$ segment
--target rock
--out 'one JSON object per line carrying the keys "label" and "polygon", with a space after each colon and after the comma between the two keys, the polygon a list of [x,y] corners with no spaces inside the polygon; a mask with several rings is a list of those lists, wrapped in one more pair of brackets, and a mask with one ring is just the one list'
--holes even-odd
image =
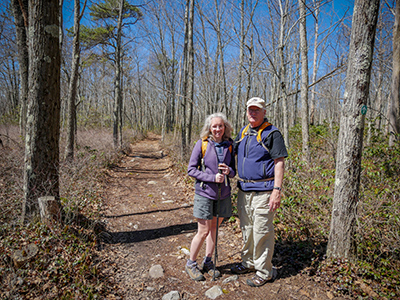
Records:
{"label": "rock", "polygon": [[156,185],[158,183],[155,181],[150,181],[146,184]]}
{"label": "rock", "polygon": [[164,271],[161,265],[155,265],[151,267],[149,271],[149,276],[155,279],[158,278],[163,277],[164,275]]}
{"label": "rock", "polygon": [[181,253],[185,254],[186,255],[190,255],[190,250],[185,247],[181,247],[181,245],[179,248]]}
{"label": "rock", "polygon": [[223,294],[222,288],[219,286],[217,285],[206,291],[205,295],[209,298],[211,299],[215,299]]}
{"label": "rock", "polygon": [[179,300],[180,298],[179,292],[177,291],[172,291],[167,294],[165,294],[162,298],[162,300]]}
{"label": "rock", "polygon": [[237,281],[239,277],[238,275],[234,275],[229,277],[225,279],[224,279],[222,283],[225,284],[233,281]]}

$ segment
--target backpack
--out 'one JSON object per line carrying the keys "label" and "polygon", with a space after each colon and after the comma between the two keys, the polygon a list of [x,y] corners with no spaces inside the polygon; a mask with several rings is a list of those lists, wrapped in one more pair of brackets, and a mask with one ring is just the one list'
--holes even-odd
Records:
{"label": "backpack", "polygon": [[[266,121],[259,127],[257,135],[257,142],[263,146],[268,153],[269,151],[268,149],[262,140],[261,135],[264,129],[272,125],[272,124],[267,121]],[[237,143],[241,142],[246,135],[247,132],[250,126],[250,124],[248,124],[243,130],[241,136],[241,138]],[[269,133],[270,134],[277,130],[274,130]]]}

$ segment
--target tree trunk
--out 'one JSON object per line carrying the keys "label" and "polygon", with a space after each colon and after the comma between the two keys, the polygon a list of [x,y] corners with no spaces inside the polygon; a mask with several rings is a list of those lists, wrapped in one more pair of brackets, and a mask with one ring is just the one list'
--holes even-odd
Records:
{"label": "tree trunk", "polygon": [[350,47],[346,80],[346,85],[340,123],[337,157],[335,185],[330,232],[327,251],[328,257],[354,259],[356,254],[355,234],[360,180],[363,137],[365,118],[365,107],[369,93],[370,78],[375,36],[379,7],[379,0],[356,0],[355,3],[352,24]]}
{"label": "tree trunk", "polygon": [[[281,93],[282,95],[283,119],[283,134],[285,142],[286,147],[290,148],[289,139],[289,135],[288,114],[287,110],[288,106],[288,102],[286,82],[286,72],[284,52],[284,39],[286,23],[287,22],[288,10],[289,1],[288,0],[283,8],[282,1],[279,2],[280,10],[280,29],[279,44],[278,51],[280,59],[280,69],[279,73]],[[278,120],[278,118],[275,119]]]}
{"label": "tree trunk", "polygon": [[190,145],[192,136],[193,111],[194,95],[194,43],[193,39],[194,31],[193,33],[194,27],[194,1],[196,0],[191,0],[189,8],[190,10],[189,16],[190,16],[189,24],[188,37],[188,59],[189,57],[188,64],[188,97],[189,101],[188,120],[187,125],[188,127],[186,141],[186,145]]}
{"label": "tree trunk", "polygon": [[184,47],[183,52],[182,75],[181,88],[182,102],[180,108],[182,112],[181,121],[181,157],[183,157],[188,147],[186,139],[187,133],[187,106],[188,100],[187,102],[188,79],[188,42],[189,36],[188,36],[190,17],[189,8],[191,0],[186,1],[184,22],[185,26]]}
{"label": "tree trunk", "polygon": [[303,147],[302,145],[303,159],[306,163],[310,161],[309,136],[309,120],[308,97],[308,53],[306,25],[306,19],[305,0],[299,0],[300,20],[299,24],[300,36],[301,67],[301,104],[302,132],[302,139]]}
{"label": "tree trunk", "polygon": [[73,48],[72,59],[71,74],[68,93],[67,106],[67,133],[65,155],[66,160],[71,161],[74,159],[74,147],[76,127],[76,108],[77,86],[79,71],[80,54],[79,37],[80,25],[80,21],[82,17],[84,8],[81,15],[80,8],[80,0],[75,0],[74,11],[74,27]]}
{"label": "tree trunk", "polygon": [[400,64],[400,1],[396,1],[395,16],[395,23],[393,29],[393,68],[392,77],[391,96],[388,109],[389,129],[390,134],[389,141],[389,146],[393,146],[395,140],[399,141],[400,129]]}
{"label": "tree trunk", "polygon": [[187,150],[191,141],[191,131],[193,115],[194,79],[194,60],[193,37],[194,0],[187,0],[186,4],[185,15],[185,33],[183,67],[182,94],[183,99],[182,106],[182,124],[181,128],[182,138],[182,155],[188,152]]}
{"label": "tree trunk", "polygon": [[20,78],[20,91],[19,95],[20,111],[20,134],[23,136],[25,133],[27,113],[28,84],[28,73],[29,64],[28,41],[27,33],[28,23],[28,0],[12,0],[12,8],[15,21],[16,33],[16,40],[18,51],[19,74]]}
{"label": "tree trunk", "polygon": [[27,220],[38,211],[38,198],[44,196],[54,196],[59,202],[59,146],[60,124],[60,60],[59,37],[59,7],[58,0],[37,1],[39,2],[29,1],[29,77],[28,112],[25,149],[24,190],[23,220]]}
{"label": "tree trunk", "polygon": [[114,117],[113,132],[114,148],[117,149],[122,146],[122,98],[121,75],[121,67],[122,29],[122,22],[124,7],[124,0],[120,0],[119,13],[117,28],[116,46],[115,57],[115,72],[114,99],[114,110],[113,115]]}
{"label": "tree trunk", "polygon": [[242,121],[240,117],[241,112],[243,111],[242,102],[242,72],[244,61],[244,45],[245,41],[244,22],[245,13],[244,8],[244,0],[241,0],[240,7],[241,14],[240,25],[240,42],[239,47],[240,51],[239,54],[238,77],[237,82],[238,80],[237,87],[237,97],[236,95],[237,101],[235,121],[234,124],[235,132],[239,132],[240,129],[242,125]]}
{"label": "tree trunk", "polygon": [[[313,69],[312,78],[311,82],[314,83],[316,80],[318,68],[317,60],[318,54],[318,48],[319,26],[319,12],[320,0],[314,0],[315,7],[315,14],[314,12],[315,20],[314,38]],[[310,124],[313,125],[315,124],[315,119],[316,119],[315,115],[316,109],[316,95],[315,91],[316,85],[313,85],[312,88],[311,92],[310,111]]]}

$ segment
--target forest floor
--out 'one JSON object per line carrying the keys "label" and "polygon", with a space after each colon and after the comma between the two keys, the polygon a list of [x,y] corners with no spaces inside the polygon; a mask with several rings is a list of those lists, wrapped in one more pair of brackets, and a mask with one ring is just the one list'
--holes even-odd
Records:
{"label": "forest floor", "polygon": [[[323,282],[319,282],[305,270],[294,270],[281,262],[290,261],[290,253],[282,255],[275,250],[273,262],[279,272],[275,281],[258,288],[249,287],[245,282],[252,274],[241,275],[236,279],[229,270],[231,265],[240,261],[240,250],[242,246],[241,234],[238,224],[239,220],[233,223],[225,222],[220,227],[218,239],[218,259],[217,266],[222,272],[222,276],[214,281],[205,273],[206,280],[201,282],[192,281],[184,270],[190,243],[197,230],[197,223],[192,214],[193,187],[188,182],[187,175],[179,174],[173,167],[175,162],[173,153],[167,153],[162,148],[159,136],[150,135],[145,139],[132,145],[130,151],[118,164],[111,167],[108,172],[106,197],[102,220],[106,225],[106,231],[102,234],[101,255],[106,261],[108,268],[103,271],[106,276],[113,279],[117,293],[114,299],[163,299],[175,299],[166,295],[173,291],[179,292],[179,299],[207,299],[206,292],[216,285],[224,292],[216,299],[339,299]],[[198,258],[199,263],[204,253],[204,245]]]}

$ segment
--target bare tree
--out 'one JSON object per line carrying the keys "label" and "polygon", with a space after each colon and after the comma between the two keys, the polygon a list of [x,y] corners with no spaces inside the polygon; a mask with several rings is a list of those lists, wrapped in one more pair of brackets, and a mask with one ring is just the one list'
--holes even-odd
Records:
{"label": "bare tree", "polygon": [[80,42],[79,38],[80,26],[80,21],[83,15],[85,8],[86,4],[86,0],[85,0],[84,5],[81,13],[80,8],[80,0],[75,0],[74,11],[74,27],[73,46],[72,59],[71,74],[68,93],[67,106],[68,104],[67,113],[67,134],[65,154],[66,159],[70,161],[74,159],[74,147],[76,127],[76,108],[77,88],[79,71],[80,53]]}
{"label": "bare tree", "polygon": [[[313,0],[315,5],[314,19],[315,19],[314,37],[313,66],[313,70],[311,82],[315,82],[316,81],[317,73],[317,68],[318,48],[319,26],[319,7],[321,0]],[[315,108],[316,104],[315,98],[316,100],[315,93],[315,84],[312,88],[311,92],[310,107],[310,124],[314,126],[315,118]]]}
{"label": "bare tree", "polygon": [[285,33],[287,24],[289,1],[287,1],[283,7],[282,1],[279,2],[280,14],[280,22],[279,43],[278,50],[280,61],[280,68],[279,73],[281,93],[282,95],[283,119],[283,133],[285,141],[286,146],[290,148],[289,140],[288,107],[287,85],[285,81],[286,79],[286,66],[284,53],[285,41]]}
{"label": "bare tree", "polygon": [[44,196],[53,196],[59,201],[59,176],[58,172],[59,162],[60,109],[60,60],[59,37],[59,9],[58,0],[45,0],[41,1],[29,1],[29,75],[28,112],[25,149],[24,192],[23,219],[25,220],[31,217],[38,210],[38,198]]}
{"label": "bare tree", "polygon": [[193,37],[194,8],[194,0],[186,0],[185,17],[185,33],[183,66],[182,92],[183,101],[182,102],[182,121],[181,125],[182,141],[182,155],[187,152],[188,147],[191,141],[191,131],[193,115],[194,77],[194,60]]}
{"label": "bare tree", "polygon": [[399,141],[400,131],[400,67],[400,1],[396,1],[395,16],[395,23],[393,29],[393,71],[392,76],[391,97],[389,101],[388,115],[389,123],[389,130],[390,134],[389,141],[389,146],[393,146],[395,140]]}
{"label": "bare tree", "polygon": [[307,42],[306,21],[306,17],[305,0],[299,0],[300,21],[299,24],[300,44],[301,62],[301,101],[302,135],[302,141],[303,145],[302,149],[303,155],[303,160],[309,163],[310,159],[309,138],[309,120],[308,97],[308,49]]}
{"label": "bare tree", "polygon": [[29,65],[28,42],[27,38],[28,18],[28,0],[11,0],[12,8],[15,22],[16,34],[16,39],[18,51],[19,72],[20,80],[20,91],[19,95],[20,111],[20,129],[21,135],[25,134],[26,120],[27,108],[28,86],[28,71]]}
{"label": "bare tree", "polygon": [[113,134],[114,146],[116,149],[122,146],[122,89],[121,85],[122,85],[121,75],[122,71],[121,62],[122,40],[122,24],[125,0],[120,0],[117,27],[116,43],[115,54],[115,73],[114,96],[114,110],[113,115],[114,119],[113,130]]}
{"label": "bare tree", "polygon": [[371,69],[379,7],[379,0],[356,0],[355,3],[352,24],[350,47],[346,80],[346,85],[340,123],[340,127],[337,154],[336,168],[335,189],[333,203],[331,225],[327,251],[328,257],[337,257],[355,259],[356,250],[355,237],[357,210],[359,193],[364,126],[365,120],[365,109],[369,93]]}

